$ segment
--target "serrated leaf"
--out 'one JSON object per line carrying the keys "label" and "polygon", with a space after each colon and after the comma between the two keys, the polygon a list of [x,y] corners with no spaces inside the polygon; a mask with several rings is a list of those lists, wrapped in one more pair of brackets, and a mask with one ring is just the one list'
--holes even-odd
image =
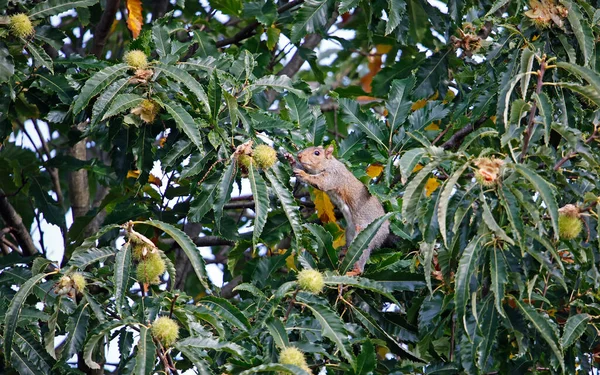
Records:
{"label": "serrated leaf", "polygon": [[531,105],[526,100],[518,99],[513,102],[511,106],[509,124],[514,124],[518,126],[520,125],[521,120],[531,108]]}
{"label": "serrated leaf", "polygon": [[558,206],[554,194],[554,189],[550,184],[531,169],[522,165],[515,165],[515,169],[528,180],[532,184],[536,191],[538,191],[548,210],[554,230],[554,237],[557,241],[559,239],[558,234],[559,233],[558,226]]}
{"label": "serrated leaf", "polygon": [[588,85],[584,86],[579,84],[571,83],[563,83],[558,83],[559,87],[563,87],[580,94],[595,104],[600,107],[600,91],[597,91],[592,85]]}
{"label": "serrated leaf", "polygon": [[73,254],[68,264],[69,265],[83,270],[88,266],[96,262],[102,261],[116,254],[116,249],[111,247],[106,247],[98,248],[92,247],[94,248],[80,248],[73,252]]}
{"label": "serrated leaf", "polygon": [[144,21],[142,11],[142,5],[141,0],[126,0],[127,16],[127,28],[131,31],[133,39],[137,39],[141,31]]}
{"label": "serrated leaf", "polygon": [[189,89],[196,97],[200,103],[204,105],[206,113],[211,113],[211,109],[208,97],[205,91],[198,81],[192,76],[184,70],[174,66],[168,65],[161,63],[157,63],[154,67],[154,69],[163,73],[170,78],[175,80],[179,82]]}
{"label": "serrated leaf", "polygon": [[501,249],[494,247],[490,254],[490,267],[491,289],[494,295],[495,307],[498,312],[501,316],[506,317],[502,306],[502,302],[504,298],[504,286],[507,281],[507,272],[505,259]]}
{"label": "serrated leaf", "polygon": [[563,334],[561,338],[561,345],[563,350],[567,349],[577,341],[585,331],[591,318],[591,316],[585,313],[581,313],[569,317],[565,325],[563,330]]}
{"label": "serrated leaf", "polygon": [[209,337],[189,337],[178,342],[175,346],[178,349],[186,347],[190,347],[210,350],[221,351],[226,352],[238,357],[244,358],[247,352],[244,348],[237,344],[232,342],[222,341]]}
{"label": "serrated leaf", "polygon": [[506,92],[504,97],[500,97],[498,101],[502,100],[504,104],[503,119],[505,126],[508,126],[509,122],[508,114],[509,112],[511,97],[513,91],[517,84],[522,78],[531,73],[519,73],[511,79],[508,83],[506,87]]}
{"label": "serrated leaf", "polygon": [[485,223],[490,230],[494,232],[497,236],[511,245],[515,245],[514,241],[505,232],[496,221],[486,200],[482,193],[480,197],[480,201],[483,207],[482,217]]}
{"label": "serrated leaf", "polygon": [[29,19],[37,19],[44,18],[50,16],[56,15],[65,11],[76,8],[82,8],[89,7],[97,3],[99,0],[50,0],[45,2],[40,3],[33,7],[28,13]]}
{"label": "serrated leaf", "polygon": [[338,285],[351,286],[356,288],[370,291],[384,296],[397,305],[400,306],[400,303],[396,299],[391,293],[391,291],[382,284],[376,281],[366,278],[362,277],[340,276],[324,276],[324,281],[325,285]]}
{"label": "serrated leaf", "polygon": [[67,360],[82,350],[86,338],[89,319],[88,304],[80,303],[74,314],[70,316],[67,323],[66,332],[68,332],[68,336],[63,347],[61,358]]}
{"label": "serrated leaf", "polygon": [[587,82],[588,82],[593,89],[597,94],[600,94],[600,75],[594,71],[586,67],[581,66],[565,62],[556,62],[557,67],[562,68],[582,78]]}
{"label": "serrated leaf", "polygon": [[360,231],[355,237],[350,245],[346,254],[339,267],[340,274],[345,274],[352,269],[354,265],[359,259],[363,253],[369,246],[372,240],[378,232],[381,227],[394,213],[388,213],[374,220],[365,228]]}
{"label": "serrated leaf", "polygon": [[258,171],[257,171],[252,164],[248,170],[248,176],[254,200],[255,207],[254,209],[255,213],[254,222],[253,240],[254,244],[258,243],[264,227],[266,223],[269,209],[269,202],[267,188],[265,182]]}
{"label": "serrated leaf", "polygon": [[41,369],[34,365],[29,360],[26,355],[19,350],[15,348],[12,353],[12,364],[11,362],[12,367],[18,371],[20,375],[45,375],[49,373]]}
{"label": "serrated leaf", "polygon": [[297,366],[282,364],[272,363],[270,364],[265,364],[253,367],[250,369],[240,372],[239,375],[247,375],[264,372],[278,372],[279,374],[284,373],[289,373],[295,375],[311,375],[307,371]]}
{"label": "serrated leaf", "polygon": [[478,129],[471,133],[466,137],[465,138],[460,147],[458,151],[460,152],[462,151],[466,151],[470,144],[478,138],[480,137],[491,136],[496,136],[499,134],[497,130],[491,128],[485,127],[487,128],[482,128]]}
{"label": "serrated leaf", "polygon": [[297,243],[300,243],[300,238],[302,230],[299,215],[298,216],[299,210],[291,193],[279,180],[271,170],[266,170],[265,174],[270,183],[271,187],[279,200],[291,226]]}
{"label": "serrated leaf", "polygon": [[321,225],[311,224],[305,224],[304,227],[308,229],[315,239],[318,245],[318,247],[324,249],[326,257],[329,263],[329,265],[333,270],[338,264],[338,256],[333,246],[333,237],[330,232],[324,229]]}
{"label": "serrated leaf", "polygon": [[478,319],[479,322],[478,327],[480,329],[482,340],[477,349],[477,353],[478,357],[477,362],[478,367],[485,372],[488,359],[492,351],[493,345],[496,341],[497,330],[499,321],[497,311],[488,300],[487,300]]}
{"label": "serrated leaf", "polygon": [[522,99],[526,101],[526,96],[531,76],[525,73],[532,71],[533,63],[535,59],[535,52],[528,48],[524,48],[522,52],[521,57],[520,73],[525,74],[521,82],[521,89]]}
{"label": "serrated leaf", "polygon": [[43,48],[35,43],[26,41],[27,40],[20,38],[33,58],[35,68],[38,68],[44,66],[53,74],[54,72],[52,59],[48,55]]}
{"label": "serrated leaf", "polygon": [[188,219],[192,222],[196,223],[201,221],[204,216],[212,209],[214,205],[214,201],[217,190],[217,186],[205,186],[208,190],[201,192],[200,195],[196,196],[192,202],[190,208],[189,215]]}
{"label": "serrated leaf", "polygon": [[450,200],[452,194],[454,190],[454,186],[458,181],[460,177],[468,167],[471,162],[467,162],[460,168],[455,171],[445,184],[443,189],[440,195],[439,201],[438,212],[438,223],[443,240],[446,247],[448,247],[447,240],[447,215],[448,207]]}
{"label": "serrated leaf", "polygon": [[156,48],[156,52],[157,52],[161,60],[162,60],[168,55],[170,42],[168,27],[157,24],[152,27],[152,39],[154,42]]}
{"label": "serrated leaf", "polygon": [[479,256],[480,244],[481,241],[486,235],[480,235],[476,238],[472,239],[464,250],[460,259],[456,274],[455,289],[456,287],[455,298],[456,311],[458,316],[457,320],[461,321],[465,313],[465,307],[470,297],[469,284],[474,272],[476,262]]}
{"label": "serrated leaf", "polygon": [[202,306],[214,312],[222,319],[241,330],[245,332],[249,331],[251,327],[248,320],[240,310],[225,299],[211,296],[202,298],[198,303],[198,306]]}
{"label": "serrated leaf", "polygon": [[487,17],[496,12],[510,2],[510,0],[496,0],[490,9],[486,14],[485,17]]}
{"label": "serrated leaf", "polygon": [[274,341],[278,348],[283,349],[289,346],[289,340],[284,326],[280,319],[275,317],[271,317],[265,321],[265,324]]}
{"label": "serrated leaf", "polygon": [[400,159],[399,164],[400,171],[401,175],[401,180],[402,184],[405,184],[415,168],[420,161],[422,157],[425,152],[425,148],[413,148],[404,153]]}
{"label": "serrated leaf", "polygon": [[119,94],[124,89],[129,85],[129,78],[125,77],[114,82],[105,90],[101,94],[94,104],[92,111],[92,118],[90,124],[95,125],[99,121],[101,117],[104,118],[103,114],[107,111],[108,108]]}
{"label": "serrated leaf", "polygon": [[287,76],[283,75],[282,76],[268,75],[270,76],[265,76],[258,79],[251,84],[247,86],[246,90],[250,92],[255,92],[253,91],[266,88],[270,88],[278,92],[287,91],[296,95],[302,98],[306,97],[306,94],[301,90],[297,89],[293,87],[291,79]]}
{"label": "serrated leaf", "polygon": [[388,146],[383,142],[387,140],[381,129],[371,117],[361,111],[356,101],[348,99],[342,98],[338,102],[341,109],[344,121],[352,124],[356,124],[363,133],[368,137],[383,146],[387,150]]}
{"label": "serrated leaf", "polygon": [[148,375],[153,373],[156,356],[156,347],[153,341],[151,333],[149,329],[142,325],[139,325],[139,340],[137,344],[137,354],[135,358],[135,366],[133,370],[133,374],[138,375]]}
{"label": "serrated leaf", "polygon": [[421,256],[423,259],[423,264],[425,276],[425,280],[430,294],[433,294],[432,284],[431,280],[432,268],[433,255],[434,255],[435,242],[431,242],[429,243],[424,241],[420,243],[420,249],[419,249]]}
{"label": "serrated leaf", "polygon": [[46,274],[42,273],[42,274],[35,275],[20,286],[18,291],[11,300],[5,315],[4,330],[3,335],[4,353],[6,364],[10,366],[11,360],[11,356],[13,348],[13,341],[20,313],[27,298],[37,284],[44,278],[53,273]]}
{"label": "serrated leaf", "polygon": [[328,307],[324,305],[322,305],[311,295],[302,292],[296,297],[298,302],[309,309],[320,324],[322,329],[322,334],[333,342],[346,360],[354,367],[355,365],[355,358],[351,350],[348,339],[348,334],[339,315]]}
{"label": "serrated leaf", "polygon": [[561,0],[560,2],[566,6],[568,12],[567,17],[577,40],[583,55],[583,65],[588,65],[594,53],[595,38],[592,29],[586,20],[586,18],[582,13],[578,5],[573,3],[571,0]]}
{"label": "serrated leaf", "polygon": [[162,107],[166,109],[178,126],[188,137],[200,151],[203,149],[202,140],[202,136],[198,127],[196,123],[189,113],[180,105],[174,102],[162,102],[157,100]]}
{"label": "serrated leaf", "polygon": [[118,64],[116,65],[110,66],[99,71],[87,80],[76,99],[73,105],[73,114],[76,115],[84,109],[92,98],[101,92],[114,81],[125,73],[130,68],[128,64]]}
{"label": "serrated leaf", "polygon": [[403,16],[406,11],[406,2],[403,0],[387,0],[388,6],[387,12],[388,20],[386,24],[385,35],[387,35],[391,33],[399,26]]}
{"label": "serrated leaf", "polygon": [[295,16],[290,39],[293,43],[298,43],[302,37],[308,34],[318,32],[322,30],[326,24],[330,15],[329,7],[331,2],[328,0],[306,0],[297,12]]}
{"label": "serrated leaf", "polygon": [[101,121],[111,117],[124,111],[130,109],[139,105],[144,101],[144,97],[136,94],[120,94],[115,97],[110,106],[105,112],[101,119]]}
{"label": "serrated leaf", "polygon": [[114,329],[128,325],[137,323],[131,319],[133,318],[127,318],[122,320],[115,320],[104,323],[97,327],[93,334],[88,338],[84,347],[83,357],[85,362],[90,369],[101,369],[100,364],[94,361],[92,357],[95,351],[96,347],[101,340]]}
{"label": "serrated leaf", "polygon": [[267,38],[267,48],[271,51],[276,47],[278,43],[280,38],[281,30],[276,27],[272,26],[267,28],[266,32]]}
{"label": "serrated leaf", "polygon": [[221,177],[217,189],[214,205],[215,220],[215,224],[218,230],[220,230],[220,224],[223,213],[223,208],[225,204],[229,201],[233,186],[237,170],[237,166],[235,162],[232,161],[227,168]]}
{"label": "serrated leaf", "polygon": [[129,274],[131,267],[132,250],[130,244],[126,243],[117,253],[115,259],[113,279],[115,298],[115,305],[119,316],[125,316],[123,310],[123,305],[126,300],[126,295],[128,290],[129,278]]}
{"label": "serrated leaf", "polygon": [[413,103],[408,98],[415,84],[415,79],[413,75],[409,77],[401,80],[394,80],[391,86],[386,107],[388,111],[388,120],[390,127],[390,131],[389,144],[391,145],[392,138],[396,130],[401,124],[405,122]]}
{"label": "serrated leaf", "polygon": [[421,197],[426,180],[426,179],[437,166],[437,162],[431,162],[418,172],[411,182],[407,186],[404,192],[402,203],[402,217],[408,224],[412,224],[416,217],[417,213],[417,205]]}
{"label": "serrated leaf", "polygon": [[150,220],[146,221],[134,221],[133,224],[139,224],[150,225],[163,231],[176,242],[185,253],[203,287],[210,291],[211,290],[206,271],[204,260],[197,247],[188,235],[181,230],[170,224],[155,220]]}
{"label": "serrated leaf", "polygon": [[563,354],[558,345],[559,340],[554,330],[548,321],[546,317],[539,313],[531,306],[515,298],[516,303],[524,317],[525,317],[551,348],[564,373],[565,370],[565,366]]}
{"label": "serrated leaf", "polygon": [[549,97],[546,93],[542,92],[540,94],[534,93],[533,96],[534,100],[536,101],[539,114],[542,118],[544,127],[544,136],[545,144],[548,145],[550,140],[550,135],[552,127],[553,113],[553,107]]}

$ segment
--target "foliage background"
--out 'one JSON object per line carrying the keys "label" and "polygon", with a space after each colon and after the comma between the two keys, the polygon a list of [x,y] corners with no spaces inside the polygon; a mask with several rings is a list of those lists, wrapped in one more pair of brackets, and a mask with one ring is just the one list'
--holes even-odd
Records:
{"label": "foliage background", "polygon": [[[42,2],[0,0],[0,135],[0,215],[2,219],[0,289],[3,373],[173,373],[190,369],[203,374],[273,372],[307,373],[299,367],[277,364],[279,350],[292,344],[305,352],[311,372],[332,374],[471,373],[591,373],[598,365],[598,220],[599,170],[598,135],[600,95],[597,44],[600,27],[600,2],[583,0],[447,1],[400,0],[186,1],[51,0]],[[385,204],[396,240],[374,253],[362,278],[343,276],[352,264],[338,259],[345,223],[321,192],[304,187],[293,178],[288,154],[309,146],[334,143],[337,157]],[[130,221],[163,252],[168,269],[159,286],[138,285],[130,246],[124,246],[125,224]],[[238,164],[235,148],[248,141],[275,146],[280,161],[270,170],[243,170]],[[172,316],[180,325],[180,341],[164,349],[147,330],[157,316]],[[585,229],[573,240],[559,237],[559,207],[576,204]],[[296,289],[296,270],[312,267],[325,273],[326,290],[318,296]],[[496,181],[488,187],[477,181],[478,158],[493,156],[505,162]],[[89,283],[84,292],[69,296],[57,295],[55,283],[78,269]],[[9,15],[26,12],[36,26],[33,38],[17,38],[9,31]],[[147,72],[134,70],[121,61],[125,51],[142,49],[150,61]],[[376,229],[377,222],[349,245],[347,259],[360,252]],[[153,100],[159,110],[149,125],[138,114],[143,99]],[[222,287],[210,283],[205,265],[218,264],[227,283]],[[65,251],[59,265],[47,260],[50,241]],[[119,362],[106,361],[108,347],[119,351]],[[43,233],[48,224],[60,229],[60,239]],[[211,256],[201,257],[198,247],[210,247]],[[252,195],[238,188],[249,183]]]}

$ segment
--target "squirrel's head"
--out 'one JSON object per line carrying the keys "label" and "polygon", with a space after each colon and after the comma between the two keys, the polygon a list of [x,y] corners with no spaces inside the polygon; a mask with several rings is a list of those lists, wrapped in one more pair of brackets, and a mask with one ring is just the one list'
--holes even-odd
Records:
{"label": "squirrel's head", "polygon": [[329,145],[326,149],[321,146],[315,147],[310,147],[299,152],[298,155],[298,161],[300,162],[304,169],[311,173],[319,173],[325,169],[328,160],[333,159],[333,145]]}

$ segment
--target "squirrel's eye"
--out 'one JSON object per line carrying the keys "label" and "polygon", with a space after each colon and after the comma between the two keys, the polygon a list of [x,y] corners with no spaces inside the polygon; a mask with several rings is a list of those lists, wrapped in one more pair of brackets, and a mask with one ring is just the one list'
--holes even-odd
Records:
{"label": "squirrel's eye", "polygon": [[318,151],[314,151],[314,155],[319,156],[320,155],[320,151],[316,150]]}

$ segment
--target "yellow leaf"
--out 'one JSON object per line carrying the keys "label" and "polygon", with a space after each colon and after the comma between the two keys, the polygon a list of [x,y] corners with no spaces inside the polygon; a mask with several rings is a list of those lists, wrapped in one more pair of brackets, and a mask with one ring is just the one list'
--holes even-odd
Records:
{"label": "yellow leaf", "polygon": [[490,116],[490,119],[495,125],[497,118],[496,116]]}
{"label": "yellow leaf", "polygon": [[378,164],[372,164],[368,166],[366,170],[366,174],[372,178],[375,178],[380,175],[384,168],[382,165]]}
{"label": "yellow leaf", "polygon": [[424,128],[424,130],[429,131],[439,131],[440,129],[439,125],[441,121],[436,121],[438,122],[433,122],[429,124],[429,125]]}
{"label": "yellow leaf", "polygon": [[428,100],[426,99],[420,99],[412,104],[411,109],[413,111],[415,111],[424,107],[425,107],[426,104]]}
{"label": "yellow leaf", "polygon": [[318,216],[322,223],[336,222],[334,211],[334,207],[332,203],[326,193],[317,189],[313,189],[314,194],[315,198],[314,197],[315,208],[317,212]]}
{"label": "yellow leaf", "polygon": [[133,178],[137,179],[141,173],[139,170],[129,170],[127,174],[126,178]]}
{"label": "yellow leaf", "polygon": [[376,49],[377,53],[382,54],[386,54],[390,52],[392,48],[392,45],[382,44],[378,44],[377,46],[376,44]]}
{"label": "yellow leaf", "polygon": [[127,27],[131,32],[134,39],[138,37],[142,28],[143,24],[142,5],[141,0],[127,0],[126,5],[128,13],[127,22]]}
{"label": "yellow leaf", "polygon": [[286,260],[286,264],[288,269],[298,271],[295,261],[295,254],[292,253],[292,254],[287,257]]}
{"label": "yellow leaf", "polygon": [[156,176],[155,176],[152,174],[150,174],[148,178],[148,182],[157,186],[158,187],[162,186],[162,183],[161,179]]}
{"label": "yellow leaf", "polygon": [[423,165],[419,164],[417,164],[414,168],[412,172],[413,173],[415,173],[421,170],[422,168],[423,170]]}
{"label": "yellow leaf", "polygon": [[112,24],[110,30],[110,34],[113,34],[115,31],[117,27],[119,22],[121,21],[116,19],[115,19]]}
{"label": "yellow leaf", "polygon": [[430,197],[432,194],[440,185],[439,180],[438,182],[437,178],[432,177],[430,178],[429,178],[425,186],[425,191],[426,197]]}
{"label": "yellow leaf", "polygon": [[336,224],[340,230],[340,234],[338,236],[333,242],[333,247],[336,248],[336,249],[346,245],[346,241],[345,230],[344,230],[337,224]]}
{"label": "yellow leaf", "polygon": [[381,359],[385,359],[387,354],[391,352],[390,351],[388,347],[384,346],[377,346],[377,353],[379,358]]}

